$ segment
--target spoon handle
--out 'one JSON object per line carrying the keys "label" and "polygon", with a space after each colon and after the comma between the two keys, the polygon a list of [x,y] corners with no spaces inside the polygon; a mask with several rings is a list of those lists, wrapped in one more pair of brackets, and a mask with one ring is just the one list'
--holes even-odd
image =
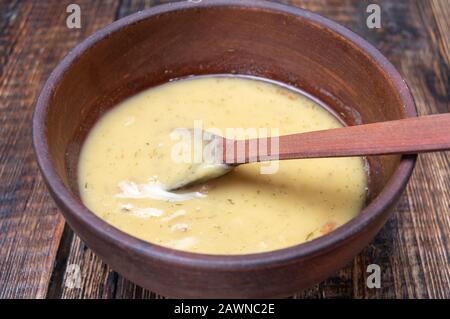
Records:
{"label": "spoon handle", "polygon": [[[397,120],[352,126],[334,129],[287,135],[279,137],[279,149],[278,153],[279,159],[291,159],[356,156],[375,155],[404,154],[450,150],[450,113]],[[258,161],[265,161],[275,159],[265,156],[258,156],[261,152],[250,145],[266,145],[259,140],[246,140],[244,163]],[[276,147],[271,147],[270,137],[267,142],[269,153],[276,151]],[[233,164],[228,157],[226,163]],[[277,156],[276,152],[271,154]]]}

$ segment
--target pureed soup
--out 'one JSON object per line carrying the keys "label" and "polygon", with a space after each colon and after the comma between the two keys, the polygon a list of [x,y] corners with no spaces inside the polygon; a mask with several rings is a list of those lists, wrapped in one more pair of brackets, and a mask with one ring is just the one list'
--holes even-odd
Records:
{"label": "pureed soup", "polygon": [[181,250],[213,254],[239,254],[263,252],[296,245],[328,233],[356,216],[363,209],[367,187],[367,178],[363,159],[358,157],[278,161],[278,169],[272,174],[261,174],[261,166],[268,166],[270,162],[241,165],[222,177],[175,191],[164,190],[164,182],[177,176],[179,163],[172,158],[177,129],[192,128],[200,122],[206,132],[209,128],[225,132],[231,128],[253,128],[278,129],[277,134],[281,135],[341,127],[340,122],[326,110],[305,96],[279,85],[258,80],[238,77],[200,77],[176,81],[146,90],[124,101],[103,116],[92,129],[84,144],[80,155],[78,177],[81,199],[88,208],[107,222],[127,233],[152,243]]}

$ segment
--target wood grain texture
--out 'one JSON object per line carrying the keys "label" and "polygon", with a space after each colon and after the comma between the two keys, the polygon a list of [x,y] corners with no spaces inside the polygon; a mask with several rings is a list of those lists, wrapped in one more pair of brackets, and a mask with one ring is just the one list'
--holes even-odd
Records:
{"label": "wood grain texture", "polygon": [[[38,173],[31,148],[30,123],[34,99],[49,73],[65,53],[78,42],[94,31],[118,18],[166,1],[131,1],[127,0],[93,1],[76,1],[82,8],[82,30],[68,30],[65,25],[65,9],[69,1],[4,1],[0,2],[0,253],[0,298],[44,298],[158,298],[155,294],[136,286],[120,276],[103,263],[67,227],[63,233],[64,223],[48,194]],[[372,243],[347,266],[330,278],[312,288],[297,294],[294,298],[450,298],[450,152],[420,155],[414,175],[395,213]],[[367,1],[351,0],[284,0],[283,2],[309,9],[345,25],[372,43],[394,63],[409,85],[421,115],[450,112],[450,19],[450,0],[421,1],[377,1],[382,10],[382,29],[367,29],[365,22]],[[368,289],[366,285],[366,267],[374,263],[380,265],[382,272],[382,289]],[[80,288],[68,288],[65,284],[70,274],[65,272],[67,265],[79,265],[81,273]]]}

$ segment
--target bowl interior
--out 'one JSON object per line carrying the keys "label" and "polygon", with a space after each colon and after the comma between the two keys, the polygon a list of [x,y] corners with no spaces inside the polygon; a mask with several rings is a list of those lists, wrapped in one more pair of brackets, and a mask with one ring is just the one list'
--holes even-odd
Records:
{"label": "bowl interior", "polygon": [[[122,100],[146,88],[166,82],[172,79],[192,75],[219,74],[242,74],[258,76],[290,84],[314,96],[330,107],[349,125],[399,119],[407,116],[400,94],[379,63],[350,40],[312,20],[286,12],[236,6],[199,6],[171,12],[152,13],[152,17],[132,17],[133,22],[125,20],[111,28],[102,30],[74,50],[60,66],[63,75],[53,87],[45,119],[46,135],[50,156],[60,178],[77,198],[77,164],[80,150],[87,133],[103,113]],[[400,156],[380,156],[368,158],[370,169],[369,202],[379,194],[400,163]]]}

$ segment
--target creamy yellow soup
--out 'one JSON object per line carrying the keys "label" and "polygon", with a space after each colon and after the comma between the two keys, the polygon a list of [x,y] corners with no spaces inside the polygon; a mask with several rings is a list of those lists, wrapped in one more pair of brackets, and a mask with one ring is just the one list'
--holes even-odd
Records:
{"label": "creamy yellow soup", "polygon": [[84,144],[80,155],[78,176],[81,199],[87,207],[105,221],[129,234],[152,243],[181,250],[213,254],[241,254],[263,252],[287,247],[308,241],[330,232],[356,216],[364,206],[367,187],[367,178],[362,157],[279,161],[262,175],[263,170],[276,162],[242,164],[223,176],[183,189],[172,191],[163,185],[179,175],[184,164],[174,160],[177,130],[201,125],[204,131],[225,132],[232,128],[264,129],[271,135],[280,135],[342,127],[340,122],[326,110],[310,99],[294,91],[278,85],[258,80],[236,77],[200,77],[176,81],[146,90],[124,101],[103,116],[93,128]]}

